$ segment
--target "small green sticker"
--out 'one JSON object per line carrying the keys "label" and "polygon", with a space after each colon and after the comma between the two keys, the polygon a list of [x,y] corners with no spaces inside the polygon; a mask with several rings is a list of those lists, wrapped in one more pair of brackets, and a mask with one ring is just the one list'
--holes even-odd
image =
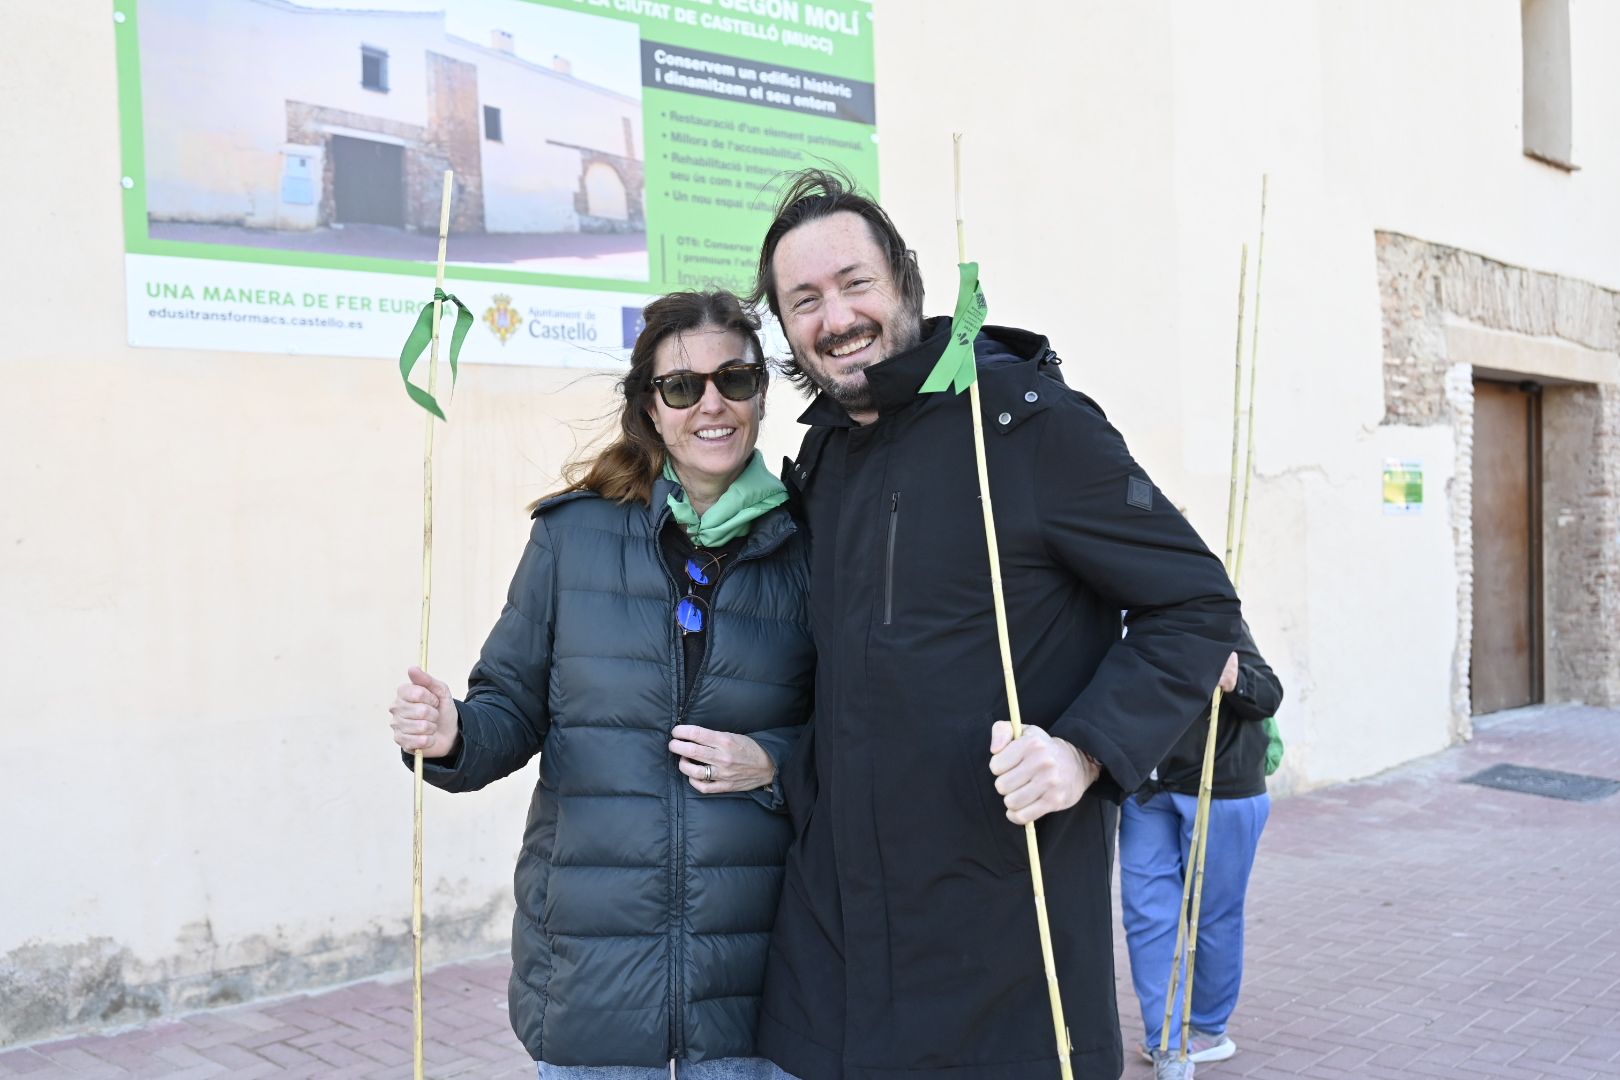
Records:
{"label": "small green sticker", "polygon": [[1421,461],[1388,459],[1384,462],[1382,486],[1383,494],[1383,507],[1385,515],[1408,515],[1421,513],[1423,501],[1423,467]]}

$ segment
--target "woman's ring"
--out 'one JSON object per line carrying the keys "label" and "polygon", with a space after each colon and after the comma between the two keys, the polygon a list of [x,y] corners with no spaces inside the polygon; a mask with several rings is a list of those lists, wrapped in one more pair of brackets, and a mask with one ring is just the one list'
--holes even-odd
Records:
{"label": "woman's ring", "polygon": [[705,778],[706,782],[712,783],[716,780],[714,764],[706,764],[706,774]]}

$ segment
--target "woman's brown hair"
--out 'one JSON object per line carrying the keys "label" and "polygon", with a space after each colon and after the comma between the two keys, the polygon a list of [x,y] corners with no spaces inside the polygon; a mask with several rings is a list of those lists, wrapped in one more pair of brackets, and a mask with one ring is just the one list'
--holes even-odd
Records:
{"label": "woman's brown hair", "polygon": [[742,335],[756,360],[763,361],[763,350],[759,336],[760,321],[737,296],[726,290],[672,292],[648,304],[643,311],[643,327],[631,351],[629,371],[615,384],[623,398],[617,436],[597,454],[571,463],[562,470],[565,487],[532,503],[528,508],[530,514],[548,499],[586,489],[614,502],[650,502],[654,484],[663,471],[666,449],[647,411],[653,400],[657,349],[667,337],[708,327]]}

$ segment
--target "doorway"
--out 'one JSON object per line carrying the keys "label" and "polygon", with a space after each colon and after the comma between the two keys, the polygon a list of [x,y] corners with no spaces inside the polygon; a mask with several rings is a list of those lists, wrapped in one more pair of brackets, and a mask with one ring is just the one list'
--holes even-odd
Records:
{"label": "doorway", "polygon": [[404,148],[398,145],[344,136],[332,135],[330,143],[333,177],[334,221],[345,224],[377,224],[403,228],[406,222]]}
{"label": "doorway", "polygon": [[1474,380],[1474,423],[1472,476],[1473,620],[1470,681],[1472,714],[1479,715],[1544,701],[1541,485],[1541,386],[1532,382],[1513,383],[1478,378]]}

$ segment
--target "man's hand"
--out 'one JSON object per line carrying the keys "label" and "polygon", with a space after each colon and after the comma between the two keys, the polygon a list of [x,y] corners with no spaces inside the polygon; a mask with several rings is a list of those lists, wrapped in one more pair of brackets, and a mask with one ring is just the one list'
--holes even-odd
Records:
{"label": "man's hand", "polygon": [[1239,658],[1237,653],[1233,651],[1230,655],[1219,681],[1219,687],[1223,693],[1230,693],[1235,690],[1239,674]]}
{"label": "man's hand", "polygon": [[421,750],[424,758],[432,759],[446,756],[454,749],[458,736],[459,716],[448,686],[416,666],[411,666],[407,671],[409,682],[399,687],[389,710],[395,743],[407,752]]}
{"label": "man's hand", "polygon": [[1013,740],[1010,722],[998,721],[992,728],[990,769],[996,777],[996,789],[1003,797],[1009,820],[1018,825],[1030,823],[1047,814],[1072,807],[1098,777],[1099,768],[1067,741],[1051,737],[1044,729],[1025,724],[1019,739]]}

